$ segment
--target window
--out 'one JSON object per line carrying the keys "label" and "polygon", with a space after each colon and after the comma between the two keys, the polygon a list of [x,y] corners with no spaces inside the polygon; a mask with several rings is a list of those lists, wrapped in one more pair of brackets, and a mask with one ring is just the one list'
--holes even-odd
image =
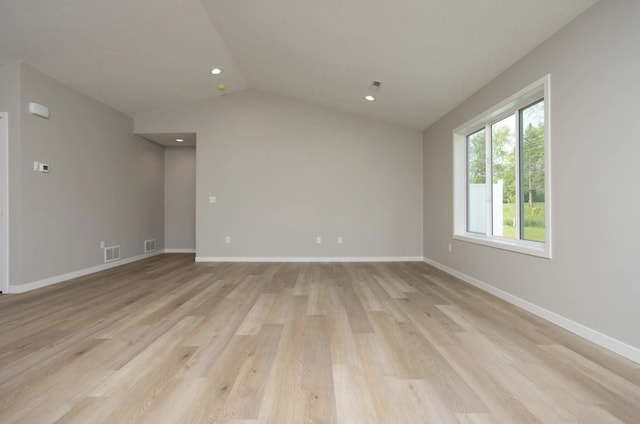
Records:
{"label": "window", "polygon": [[454,132],[454,238],[504,249],[550,258],[551,250],[549,139],[549,75],[543,78],[486,112],[458,128]]}

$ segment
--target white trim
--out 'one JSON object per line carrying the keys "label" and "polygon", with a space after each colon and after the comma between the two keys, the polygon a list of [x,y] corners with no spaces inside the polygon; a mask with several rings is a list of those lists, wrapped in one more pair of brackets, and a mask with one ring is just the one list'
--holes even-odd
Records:
{"label": "white trim", "polygon": [[196,262],[325,262],[422,262],[425,258],[416,256],[408,257],[205,257],[197,256],[195,259]]}
{"label": "white trim", "polygon": [[168,248],[163,250],[166,253],[196,253],[196,250],[194,249],[182,248]]}
{"label": "white trim", "polygon": [[453,133],[465,133],[479,130],[489,122],[495,122],[504,117],[507,111],[518,109],[523,107],[535,100],[542,94],[546,97],[549,93],[548,88],[550,84],[550,74],[547,74],[536,81],[535,81],[503,101],[490,108],[486,111],[481,113],[453,130]]}
{"label": "white trim", "polygon": [[56,284],[64,281],[102,271],[155,256],[164,253],[164,251],[157,251],[150,253],[136,256],[119,260],[80,270],[67,273],[20,285],[9,285],[8,293],[22,293]]}
{"label": "white trim", "polygon": [[548,73],[544,86],[544,101],[545,125],[544,129],[545,145],[545,221],[545,244],[549,258],[552,257],[552,209],[553,205],[552,198],[552,185],[551,181],[552,175],[551,158],[552,156],[551,141],[552,115],[551,110],[552,105],[551,94],[551,77]]}
{"label": "white trim", "polygon": [[604,348],[620,355],[632,361],[640,364],[640,349],[625,343],[570,319],[553,312],[491,285],[430,259],[425,257],[423,261],[478,288],[529,312]]}
{"label": "white trim", "polygon": [[481,234],[465,233],[463,234],[454,234],[453,239],[476,244],[487,246],[500,249],[539,257],[547,259],[551,259],[549,252],[551,251],[542,247],[542,243],[538,243],[525,240],[516,240],[494,236],[489,236]]}
{"label": "white trim", "polygon": [[4,172],[0,180],[0,196],[4,197],[0,199],[3,205],[3,215],[0,219],[0,229],[4,234],[3,246],[0,250],[0,269],[2,269],[0,276],[0,292],[9,293],[9,202],[9,161],[8,112],[0,112],[0,117],[3,121],[3,132],[0,136],[0,158],[3,162]]}

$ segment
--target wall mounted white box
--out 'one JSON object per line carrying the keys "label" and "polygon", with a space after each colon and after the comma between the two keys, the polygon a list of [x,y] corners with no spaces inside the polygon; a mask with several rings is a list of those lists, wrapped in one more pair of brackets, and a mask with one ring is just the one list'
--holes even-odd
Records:
{"label": "wall mounted white box", "polygon": [[49,173],[50,168],[48,164],[43,163],[36,161],[34,161],[34,171],[40,172],[43,173]]}
{"label": "wall mounted white box", "polygon": [[30,103],[29,106],[29,110],[32,114],[48,119],[49,117],[49,110],[50,109],[45,106],[35,103]]}

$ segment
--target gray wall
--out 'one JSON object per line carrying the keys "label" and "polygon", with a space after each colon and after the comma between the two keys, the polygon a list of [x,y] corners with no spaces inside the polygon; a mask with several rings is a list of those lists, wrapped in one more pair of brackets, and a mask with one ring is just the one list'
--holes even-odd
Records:
{"label": "gray wall", "polygon": [[196,147],[165,147],[165,164],[164,176],[165,192],[165,247],[170,250],[195,250],[195,210],[196,198],[195,194],[196,188]]}
{"label": "gray wall", "polygon": [[[11,195],[11,285],[20,285],[103,264],[103,254],[99,241],[104,240],[109,245],[120,245],[123,259],[142,254],[144,239],[156,238],[160,249],[164,244],[164,227],[163,148],[133,135],[133,124],[130,118],[58,82],[29,66],[20,64],[20,134],[10,134],[12,178],[10,185]],[[29,102],[36,102],[49,107],[51,115],[49,120],[30,115],[28,107]],[[52,172],[45,174],[33,172],[34,160],[49,164]]]}
{"label": "gray wall", "polygon": [[[640,199],[636,193],[639,172],[640,141],[633,125],[638,119],[640,60],[639,48],[640,32],[640,2],[603,0],[593,7],[424,132],[424,251],[426,257],[632,346],[640,349],[640,270],[637,266],[639,230],[637,222]],[[548,260],[453,240],[453,253],[448,253],[447,246],[452,240],[452,130],[547,73],[551,73],[551,119],[553,259]]]}
{"label": "gray wall", "polygon": [[[420,132],[280,97],[253,91],[243,91],[185,108],[136,117],[135,129],[138,133],[197,131],[197,156],[196,245],[198,257],[393,257],[422,256],[422,148]],[[217,204],[208,204],[209,195],[217,197]],[[337,245],[337,236],[344,237],[344,245]],[[323,244],[316,244],[315,236],[322,236]],[[225,236],[231,236],[231,244],[225,244]]]}

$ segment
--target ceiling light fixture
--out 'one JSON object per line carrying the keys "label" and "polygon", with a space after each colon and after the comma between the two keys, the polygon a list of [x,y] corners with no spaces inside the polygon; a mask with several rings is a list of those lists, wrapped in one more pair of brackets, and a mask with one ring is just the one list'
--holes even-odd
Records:
{"label": "ceiling light fixture", "polygon": [[213,68],[211,71],[211,72],[213,75],[217,75],[221,73],[221,69],[217,68]]}
{"label": "ceiling light fixture", "polygon": [[370,102],[373,102],[375,99],[375,97],[371,95],[367,95],[363,98],[366,98],[364,99]]}
{"label": "ceiling light fixture", "polygon": [[184,139],[178,138],[177,137],[176,142],[180,143],[184,142]]}

